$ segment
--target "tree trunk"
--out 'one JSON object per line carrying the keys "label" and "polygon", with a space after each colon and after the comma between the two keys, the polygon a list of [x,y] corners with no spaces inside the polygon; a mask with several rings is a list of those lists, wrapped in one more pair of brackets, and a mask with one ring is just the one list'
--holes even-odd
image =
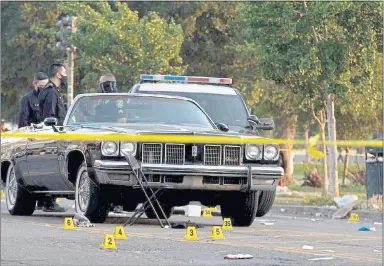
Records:
{"label": "tree trunk", "polygon": [[327,151],[325,143],[326,138],[325,135],[325,111],[321,111],[321,122],[319,125],[320,130],[321,132],[322,148],[324,156],[323,161],[322,159],[323,169],[323,174],[322,191],[322,195],[324,196],[328,196],[328,175],[327,156]]}
{"label": "tree trunk", "polygon": [[346,147],[346,154],[344,159],[344,163],[343,178],[342,184],[345,185],[346,185],[346,180],[347,172],[349,165],[350,149],[350,147]]}
{"label": "tree trunk", "polygon": [[318,123],[318,126],[321,133],[322,149],[322,151],[324,155],[324,157],[322,161],[323,165],[323,171],[322,190],[322,195],[324,196],[328,196],[328,176],[327,157],[327,152],[325,142],[326,139],[325,134],[325,129],[326,119],[325,110],[321,110],[320,112],[320,116],[318,118],[313,110],[312,114]]}
{"label": "tree trunk", "polygon": [[[288,151],[283,152],[284,158],[283,157],[284,163],[284,169],[285,175],[283,179],[283,185],[287,185],[295,183],[292,175],[293,171],[292,158],[292,154],[293,144],[286,144],[282,147]],[[296,126],[298,115],[297,116],[296,114],[292,116],[292,120],[287,124],[285,131],[285,138],[288,140],[294,140],[296,133]]]}
{"label": "tree trunk", "polygon": [[329,191],[331,196],[335,197],[339,196],[339,183],[338,179],[337,156],[337,146],[335,142],[336,140],[336,120],[334,114],[334,95],[330,94],[326,94],[327,104],[327,113],[328,135],[329,142],[333,142],[333,144],[329,146],[329,174]]}
{"label": "tree trunk", "polygon": [[307,128],[304,130],[305,144],[306,142],[305,147],[306,152],[305,157],[306,155],[305,160],[306,163],[310,163],[311,162],[310,155],[308,151],[309,134],[309,129]]}

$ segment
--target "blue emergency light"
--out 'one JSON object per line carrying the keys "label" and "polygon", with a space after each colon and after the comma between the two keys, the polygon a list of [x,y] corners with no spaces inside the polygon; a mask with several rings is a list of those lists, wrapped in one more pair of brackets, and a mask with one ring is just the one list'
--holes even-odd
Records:
{"label": "blue emergency light", "polygon": [[187,76],[183,76],[163,75],[153,75],[141,74],[140,76],[140,80],[145,81],[143,80],[152,81],[176,81],[186,83],[201,83],[220,84],[232,84],[232,79],[228,78],[205,77]]}

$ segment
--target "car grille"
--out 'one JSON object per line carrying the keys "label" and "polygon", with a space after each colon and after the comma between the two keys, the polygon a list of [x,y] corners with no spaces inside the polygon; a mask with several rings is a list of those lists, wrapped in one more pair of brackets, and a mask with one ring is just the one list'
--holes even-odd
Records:
{"label": "car grille", "polygon": [[205,145],[204,148],[204,164],[207,165],[220,165],[221,163],[221,153],[222,147],[219,145]]}
{"label": "car grille", "polygon": [[241,147],[239,146],[224,146],[224,151],[223,164],[226,165],[240,165],[242,161],[241,152]]}
{"label": "car grille", "polygon": [[144,143],[142,146],[142,161],[143,163],[154,164],[161,164],[162,162],[162,144],[158,143]]}
{"label": "car grille", "polygon": [[[164,144],[160,143],[142,143],[142,162],[148,164],[159,164],[166,163],[164,164],[182,165],[186,163],[186,157],[188,162],[197,162],[192,160],[190,148],[187,151],[185,144],[178,144],[168,143]],[[218,166],[223,165],[234,166],[242,164],[242,150],[241,146],[227,145],[204,145],[204,149],[202,149],[200,153],[204,165]],[[194,160],[199,157],[194,157]],[[163,149],[163,144],[164,146],[164,152]]]}
{"label": "car grille", "polygon": [[185,160],[185,145],[183,144],[165,144],[165,163],[169,164],[173,164],[180,165],[184,164]]}

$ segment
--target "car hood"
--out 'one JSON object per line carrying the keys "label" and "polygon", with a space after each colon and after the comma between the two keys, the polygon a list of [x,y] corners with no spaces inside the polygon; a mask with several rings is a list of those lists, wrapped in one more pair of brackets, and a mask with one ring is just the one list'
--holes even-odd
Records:
{"label": "car hood", "polygon": [[66,131],[74,133],[76,132],[84,134],[89,133],[94,133],[101,134],[99,133],[112,134],[121,134],[150,135],[161,135],[165,134],[176,135],[198,135],[221,136],[228,136],[240,138],[261,138],[258,136],[253,135],[251,136],[246,133],[242,134],[238,132],[232,131],[227,132],[223,132],[217,129],[210,129],[192,126],[177,125],[159,124],[123,124],[125,125],[117,124],[101,125],[91,124],[85,125],[72,127],[72,130]]}

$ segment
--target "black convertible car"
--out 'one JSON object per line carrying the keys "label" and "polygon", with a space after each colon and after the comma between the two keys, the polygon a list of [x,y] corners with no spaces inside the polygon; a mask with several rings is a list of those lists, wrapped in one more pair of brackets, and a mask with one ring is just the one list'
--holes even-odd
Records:
{"label": "black convertible car", "polygon": [[[160,197],[165,213],[170,216],[172,207],[185,205],[194,199],[207,206],[221,205],[222,216],[231,217],[235,226],[250,226],[255,218],[258,202],[258,190],[275,190],[276,182],[283,176],[283,170],[279,165],[279,146],[271,144],[267,145],[252,144],[172,143],[150,142],[140,143],[125,141],[99,141],[91,139],[78,141],[72,140],[52,140],[36,138],[2,138],[1,151],[1,179],[5,185],[7,210],[14,215],[30,215],[35,211],[36,200],[45,195],[52,195],[74,199],[77,212],[85,215],[93,222],[103,222],[114,205],[123,205],[125,211],[133,211],[139,203],[145,202],[142,191],[134,188],[137,182],[134,178],[125,158],[127,154],[133,155],[141,162],[143,171],[150,182],[172,184],[173,189],[167,189]],[[19,129],[28,132],[67,132],[83,134],[95,133],[100,134],[129,134],[217,136],[231,135],[224,124],[216,125],[200,106],[191,99],[173,96],[117,93],[118,94],[83,94],[76,97],[68,112],[62,127],[56,126],[56,119],[48,118],[41,124]],[[145,214],[150,218],[154,218],[154,213],[150,208]],[[237,133],[236,138],[242,138]]]}

